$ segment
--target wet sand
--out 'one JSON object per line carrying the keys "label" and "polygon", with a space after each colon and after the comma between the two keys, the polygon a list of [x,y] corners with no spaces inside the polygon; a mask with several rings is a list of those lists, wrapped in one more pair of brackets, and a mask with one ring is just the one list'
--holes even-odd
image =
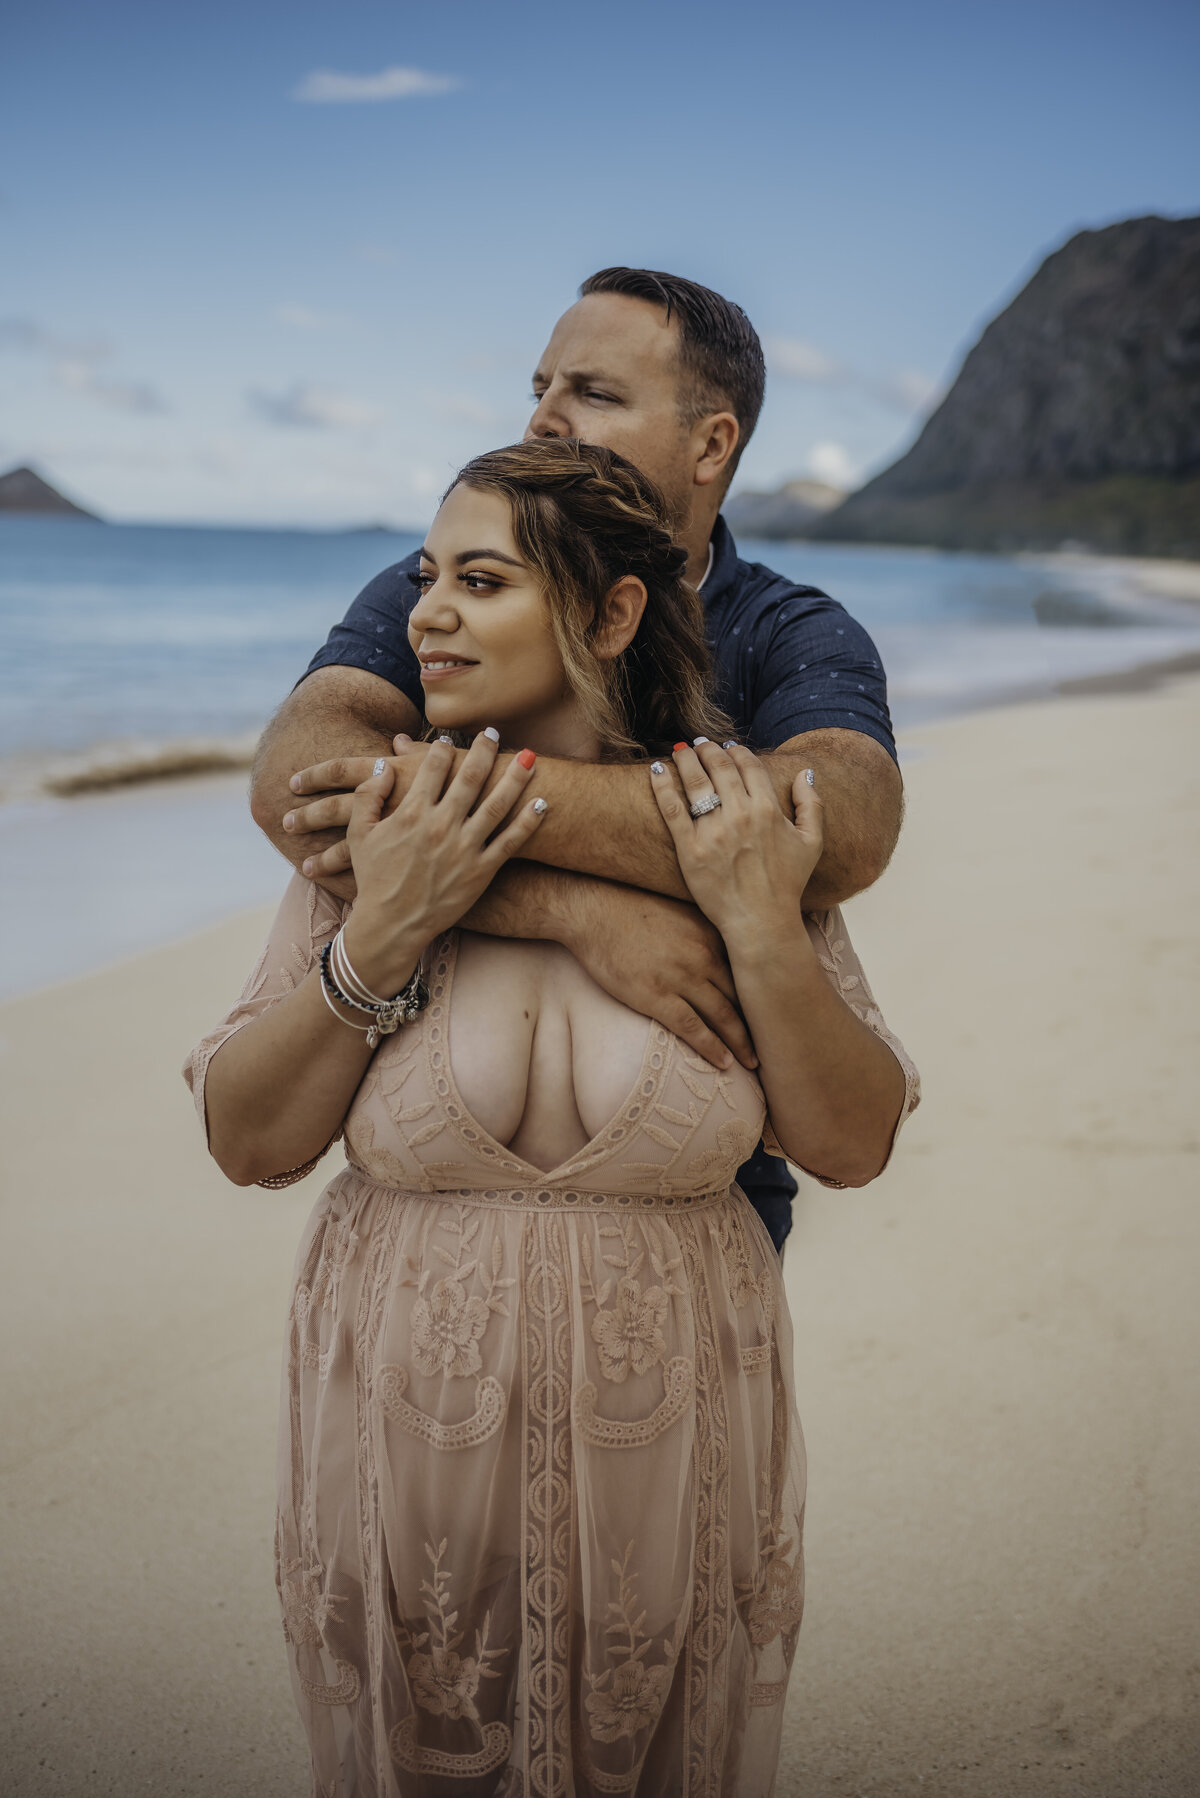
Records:
{"label": "wet sand", "polygon": [[[866,1192],[835,1194],[805,1182],[786,1262],[811,1463],[810,1602],[789,1699],[781,1796],[1190,1798],[1200,1784],[1197,1324],[1197,919],[1200,903],[1200,681],[1177,680],[1152,693],[1103,694],[980,714],[908,733],[909,823],[892,871],[848,916],[884,1008],[922,1065],[927,1096],[888,1175]],[[5,1379],[0,1464],[5,1603],[0,1612],[5,1787],[23,1798],[140,1793],[302,1798],[306,1759],[291,1706],[271,1574],[272,1461],[282,1320],[293,1248],[325,1173],[283,1194],[231,1189],[207,1160],[178,1068],[189,1045],[224,1009],[257,951],[269,914],[258,910],[128,963],[0,1006],[6,1249],[1,1266]]]}

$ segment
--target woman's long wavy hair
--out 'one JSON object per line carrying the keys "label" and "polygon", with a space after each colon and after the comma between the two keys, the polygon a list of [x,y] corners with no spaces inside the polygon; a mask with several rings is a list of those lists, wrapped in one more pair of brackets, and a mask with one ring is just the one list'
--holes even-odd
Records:
{"label": "woman's long wavy hair", "polygon": [[[503,496],[510,506],[514,536],[522,557],[541,579],[565,673],[606,760],[625,760],[665,751],[676,741],[704,735],[718,741],[733,735],[732,723],[716,704],[703,609],[698,593],[683,579],[688,553],[672,539],[665,502],[653,482],[617,453],[573,439],[549,438],[528,441],[476,457],[461,470],[448,492],[461,485]],[[632,644],[616,658],[597,655],[594,644],[605,621],[607,596],[618,581],[632,574],[647,588],[647,605]]]}

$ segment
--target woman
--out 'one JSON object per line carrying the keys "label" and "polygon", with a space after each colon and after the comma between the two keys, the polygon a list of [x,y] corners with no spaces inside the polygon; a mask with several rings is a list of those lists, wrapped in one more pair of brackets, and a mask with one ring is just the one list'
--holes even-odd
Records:
{"label": "woman", "polygon": [[[442,504],[423,553],[410,634],[422,664],[432,742],[402,804],[384,817],[393,771],[383,760],[358,794],[349,833],[358,895],[352,910],[296,877],[240,1003],[187,1066],[215,1159],[239,1183],[281,1184],[305,1171],[341,1131],[350,1163],[319,1199],[298,1257],[290,1324],[280,1464],[277,1573],[293,1675],[319,1794],[767,1794],[773,1787],[785,1688],[801,1616],[804,1467],[780,1268],[765,1231],[732,1180],[769,1120],[782,1152],[834,1184],[861,1184],[879,1171],[916,1092],[914,1073],[878,1015],[836,913],[804,921],[798,901],[821,849],[819,804],[809,782],[796,783],[794,824],[783,816],[753,755],[733,744],[710,695],[702,613],[650,482],[611,452],[558,439],[504,449],[468,464]],[[559,945],[495,940],[456,927],[499,869],[537,831],[536,754],[631,758],[658,752],[647,770],[695,900],[723,934],[760,1067],[719,1072],[658,1026],[612,1000]],[[498,744],[524,750],[487,791]],[[455,774],[451,731],[471,741]]]}

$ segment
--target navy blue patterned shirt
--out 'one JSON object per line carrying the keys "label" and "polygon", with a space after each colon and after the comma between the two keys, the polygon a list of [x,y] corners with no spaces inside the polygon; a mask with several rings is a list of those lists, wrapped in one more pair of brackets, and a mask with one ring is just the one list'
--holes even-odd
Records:
{"label": "navy blue patterned shirt", "polygon": [[[816,588],[800,585],[762,565],[741,560],[724,519],[718,518],[712,540],[713,560],[702,590],[721,706],[734,720],[740,740],[760,752],[776,748],[804,732],[830,728],[853,730],[870,736],[895,758],[883,666],[871,637],[838,603]],[[370,580],[310,663],[307,673],[326,666],[351,666],[379,675],[402,691],[420,714],[424,704],[418,663],[407,638],[407,620],[418,593],[410,578],[420,565],[416,553]],[[762,1145],[739,1172],[739,1181],[779,1249],[791,1226],[791,1205],[797,1189],[784,1161],[767,1155]]]}

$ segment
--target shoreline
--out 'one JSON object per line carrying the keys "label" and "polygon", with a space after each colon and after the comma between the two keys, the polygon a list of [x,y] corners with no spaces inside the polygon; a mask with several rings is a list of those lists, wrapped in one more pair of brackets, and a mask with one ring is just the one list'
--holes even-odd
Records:
{"label": "shoreline", "polygon": [[[1193,1370],[1200,1347],[1191,1269],[1200,1244],[1193,1081],[1200,833],[1193,765],[1200,748],[1200,676],[1145,692],[1092,694],[935,722],[910,732],[909,816],[892,869],[846,916],[882,1008],[923,1070],[925,1097],[884,1177],[862,1192],[834,1193],[805,1180],[785,1266],[810,1467],[809,1602],[788,1700],[779,1793],[935,1798],[1191,1798],[1200,1751],[1200,1625],[1192,1603],[1200,1557],[1191,1515],[1200,1462]],[[0,1617],[0,1671],[9,1697],[8,1776],[26,1798],[119,1797],[130,1785],[187,1798],[291,1798],[305,1787],[305,1759],[282,1651],[271,1565],[274,1430],[289,1269],[305,1217],[333,1166],[281,1192],[232,1189],[209,1160],[178,1069],[188,1048],[223,1013],[259,951],[269,909],[264,904],[111,968],[0,1005],[3,1176],[12,1197],[0,1321],[10,1343],[0,1436],[0,1490],[9,1601]]]}

